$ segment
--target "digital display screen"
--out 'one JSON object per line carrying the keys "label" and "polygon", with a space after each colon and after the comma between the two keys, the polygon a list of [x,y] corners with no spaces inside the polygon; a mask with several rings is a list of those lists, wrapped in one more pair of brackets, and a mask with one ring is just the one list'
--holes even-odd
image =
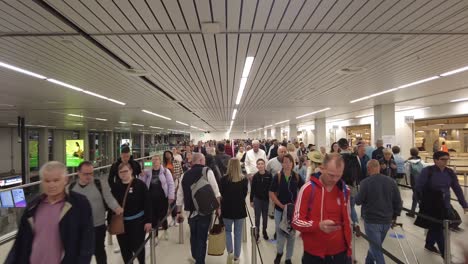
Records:
{"label": "digital display screen", "polygon": [[13,199],[11,192],[12,191],[3,191],[5,192],[0,192],[0,197],[1,203],[3,208],[11,208],[15,207]]}
{"label": "digital display screen", "polygon": [[10,177],[9,178],[5,178],[1,180],[0,181],[0,187],[6,187],[17,184],[22,184],[22,179],[20,175],[16,176]]}
{"label": "digital display screen", "polygon": [[27,203],[26,204],[26,199],[24,194],[24,190],[22,189],[15,189],[13,190],[12,191],[13,199],[15,207],[26,207]]}
{"label": "digital display screen", "polygon": [[144,167],[152,167],[152,161],[145,161],[144,163]]}

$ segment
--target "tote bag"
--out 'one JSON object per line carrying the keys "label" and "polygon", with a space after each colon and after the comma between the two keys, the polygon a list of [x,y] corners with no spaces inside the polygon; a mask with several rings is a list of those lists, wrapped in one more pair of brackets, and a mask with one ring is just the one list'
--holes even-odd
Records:
{"label": "tote bag", "polygon": [[[111,235],[117,235],[125,233],[124,222],[124,215],[122,214],[119,215],[113,214],[109,225],[108,230]],[[133,180],[128,184],[123,201],[122,208],[125,208],[125,205],[128,193]]]}
{"label": "tote bag", "polygon": [[219,220],[217,215],[214,221],[213,225],[209,232],[208,241],[208,255],[213,256],[221,256],[224,254],[226,242],[225,226],[218,221],[218,223],[215,221]]}

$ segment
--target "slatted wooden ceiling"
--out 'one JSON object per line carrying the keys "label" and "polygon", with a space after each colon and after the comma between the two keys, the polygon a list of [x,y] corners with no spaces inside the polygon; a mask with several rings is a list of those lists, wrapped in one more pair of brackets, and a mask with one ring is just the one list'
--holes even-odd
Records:
{"label": "slatted wooden ceiling", "polygon": [[[149,79],[219,130],[226,130],[229,125],[246,56],[256,56],[233,130],[242,130],[245,118],[248,127],[256,128],[266,123],[284,120],[325,107],[331,107],[347,112],[380,103],[398,102],[407,99],[404,91],[356,104],[349,104],[350,100],[467,65],[468,41],[468,7],[466,1],[419,1],[395,0],[375,1],[327,0],[317,1],[291,0],[287,1],[261,0],[121,0],[108,1],[46,0],[47,3],[134,68],[147,70]],[[0,37],[0,59],[83,86],[105,95],[118,94],[131,107],[146,106],[161,114],[175,115],[182,121],[202,122],[137,77],[122,76],[120,65],[84,38],[77,36],[65,36],[74,42],[70,47],[60,41],[61,36],[45,37]],[[72,29],[34,3],[24,0],[0,2],[0,32],[73,33]],[[459,88],[460,83],[449,78],[438,81],[438,87],[421,85],[416,88],[421,96],[427,96],[441,89],[450,90]],[[203,22],[216,22],[221,23],[223,34],[202,34]],[[353,75],[339,75],[335,72],[343,67],[367,67],[364,73]],[[403,37],[403,41],[392,41],[396,37]],[[266,117],[275,110],[275,118]],[[331,116],[338,112],[330,112],[321,116]],[[174,108],[169,111],[162,106]]]}

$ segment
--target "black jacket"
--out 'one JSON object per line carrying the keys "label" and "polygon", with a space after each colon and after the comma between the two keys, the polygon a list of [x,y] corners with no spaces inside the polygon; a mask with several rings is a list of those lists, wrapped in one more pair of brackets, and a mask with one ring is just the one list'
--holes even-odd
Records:
{"label": "black jacket", "polygon": [[[205,147],[201,147],[201,153],[206,156],[207,154],[206,149]],[[197,146],[193,149],[193,153],[198,153],[199,151],[199,147]]]}
{"label": "black jacket", "polygon": [[383,158],[384,156],[383,151],[384,147],[383,146],[378,148],[372,152],[372,159],[379,160]]}
{"label": "black jacket", "polygon": [[215,157],[215,161],[222,175],[224,176],[227,172],[228,163],[229,161],[232,157],[223,152],[221,153],[217,153]]}
{"label": "black jacket", "polygon": [[253,176],[251,186],[250,198],[250,202],[253,202],[254,198],[254,197],[261,200],[269,200],[269,191],[273,177],[270,172],[266,171],[265,170],[265,174],[262,175],[258,172]]}
{"label": "black jacket", "polygon": [[223,176],[225,177],[221,178],[220,191],[222,198],[221,203],[222,217],[230,219],[241,219],[247,216],[245,204],[245,199],[247,195],[248,189],[248,182],[247,178],[243,178],[240,182],[230,182],[227,176]]}
{"label": "black jacket", "polygon": [[[65,203],[62,212],[62,217],[59,223],[59,230],[63,248],[64,255],[61,264],[89,264],[94,253],[94,227],[91,208],[88,200],[85,196],[71,191],[65,196]],[[15,242],[5,262],[7,264],[26,264],[30,263],[29,259],[32,252],[32,246],[34,238],[33,223],[37,207],[46,196],[42,195],[32,201],[26,209],[21,218]]]}
{"label": "black jacket", "polygon": [[[108,178],[109,186],[111,187],[117,182],[121,182],[121,181],[118,175],[118,168],[119,166],[122,162],[121,158],[118,158],[116,162],[112,164],[109,174]],[[134,176],[138,176],[142,172],[140,164],[131,157],[129,161],[130,164],[132,168]]]}

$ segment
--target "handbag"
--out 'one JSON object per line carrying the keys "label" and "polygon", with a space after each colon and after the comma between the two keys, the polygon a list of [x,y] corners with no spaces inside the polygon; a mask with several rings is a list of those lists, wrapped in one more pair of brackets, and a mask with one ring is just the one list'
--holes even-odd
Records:
{"label": "handbag", "polygon": [[[124,215],[122,214],[119,215],[113,214],[110,223],[108,227],[108,232],[112,235],[117,235],[125,233],[124,222]],[[122,204],[122,208],[125,208],[126,199],[133,180],[131,180],[127,187]]]}
{"label": "handbag", "polygon": [[216,216],[212,227],[209,232],[208,241],[208,255],[213,256],[222,256],[224,253],[226,244],[226,240],[225,227],[220,220],[217,225],[216,222],[218,219],[219,221],[218,216]]}

